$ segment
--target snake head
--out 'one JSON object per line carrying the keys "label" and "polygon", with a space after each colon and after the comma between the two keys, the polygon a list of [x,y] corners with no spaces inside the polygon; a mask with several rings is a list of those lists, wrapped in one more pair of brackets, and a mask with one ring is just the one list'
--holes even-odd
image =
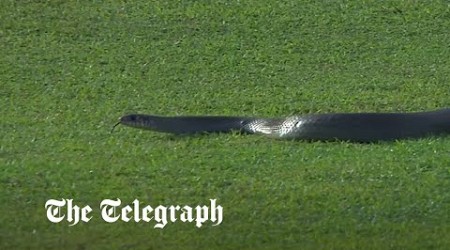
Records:
{"label": "snake head", "polygon": [[114,125],[111,131],[112,133],[114,129],[114,128],[120,124],[131,127],[146,129],[155,129],[156,125],[156,121],[159,117],[155,116],[139,114],[128,114],[130,115],[125,115],[120,118],[118,122]]}
{"label": "snake head", "polygon": [[120,124],[129,126],[133,126],[138,127],[138,125],[143,123],[143,122],[140,117],[142,116],[135,114],[131,114],[129,115],[125,115],[119,118],[119,120],[113,127],[111,131],[111,133],[113,132],[116,127]]}

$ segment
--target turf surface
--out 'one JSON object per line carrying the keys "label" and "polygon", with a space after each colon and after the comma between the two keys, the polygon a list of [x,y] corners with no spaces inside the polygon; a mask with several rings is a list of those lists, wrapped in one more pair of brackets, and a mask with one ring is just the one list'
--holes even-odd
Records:
{"label": "turf surface", "polygon": [[[0,249],[291,249],[363,249],[443,249],[450,244],[450,138],[446,137],[375,144],[366,144],[278,141],[261,137],[217,134],[204,136],[178,137],[121,127],[111,134],[110,129],[121,115],[132,112],[167,115],[252,115],[272,117],[314,112],[415,111],[449,107],[450,71],[450,8],[447,1],[173,1],[20,1],[6,0],[0,2],[0,109],[2,113],[0,136]],[[200,229],[191,223],[170,223],[163,229],[154,229],[154,223],[106,223],[100,218],[98,204],[105,198],[119,198],[128,204],[135,199],[150,205],[203,204],[215,198],[224,209],[224,221],[217,227],[207,223]],[[67,223],[53,224],[46,219],[45,201],[51,199],[72,198],[79,204],[93,207],[94,216],[91,221],[70,227]]]}

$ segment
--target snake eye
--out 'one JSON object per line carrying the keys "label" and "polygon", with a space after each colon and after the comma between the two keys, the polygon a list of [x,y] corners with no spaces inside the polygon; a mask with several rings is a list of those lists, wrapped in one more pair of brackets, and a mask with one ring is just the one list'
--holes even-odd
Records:
{"label": "snake eye", "polygon": [[133,114],[131,115],[127,115],[122,117],[121,120],[122,123],[136,122],[138,119],[137,115],[133,115]]}

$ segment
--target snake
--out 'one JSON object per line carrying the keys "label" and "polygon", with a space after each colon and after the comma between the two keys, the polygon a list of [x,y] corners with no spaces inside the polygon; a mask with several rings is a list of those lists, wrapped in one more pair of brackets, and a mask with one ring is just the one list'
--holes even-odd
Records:
{"label": "snake", "polygon": [[388,112],[380,113],[376,112],[358,113],[324,113],[297,115],[280,118],[267,118],[231,116],[165,116],[141,114],[130,114],[120,117],[119,122],[114,125],[113,129],[120,124],[131,127],[179,135],[186,134],[213,133],[228,133],[234,131],[247,134],[260,134],[279,139],[287,139],[311,141],[344,141],[366,143],[384,141],[391,141],[407,139],[412,139],[450,134],[450,108],[429,111],[413,112]]}

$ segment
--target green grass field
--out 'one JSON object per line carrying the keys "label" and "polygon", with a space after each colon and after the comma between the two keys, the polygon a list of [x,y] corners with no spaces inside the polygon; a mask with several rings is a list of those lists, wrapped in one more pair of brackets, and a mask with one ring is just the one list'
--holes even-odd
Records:
{"label": "green grass field", "polygon": [[[228,115],[272,117],[322,112],[416,111],[450,107],[450,7],[448,1],[370,1],[236,1],[20,1],[6,0],[0,2],[0,109],[2,113],[0,136],[0,249],[378,249],[444,249],[450,245],[450,136],[374,144],[355,144],[343,142],[308,142],[275,140],[253,135],[221,134],[179,137],[122,127],[110,134],[111,128],[122,114],[134,112],[165,115]],[[222,224],[213,227],[211,222],[198,229],[194,223],[171,222],[163,229],[154,229],[154,223],[119,222],[110,224],[101,220],[99,203],[108,198],[130,203],[135,199],[150,205],[204,204],[215,198],[225,211]],[[92,221],[72,226],[67,222],[55,224],[48,221],[44,204],[48,199],[73,199],[78,205],[89,205],[94,209]]]}

